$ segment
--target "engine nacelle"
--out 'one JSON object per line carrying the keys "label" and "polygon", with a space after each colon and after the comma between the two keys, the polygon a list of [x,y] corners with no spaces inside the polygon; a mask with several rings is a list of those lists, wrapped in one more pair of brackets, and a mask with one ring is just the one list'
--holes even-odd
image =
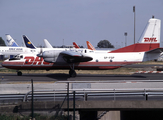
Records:
{"label": "engine nacelle", "polygon": [[42,53],[42,57],[45,58],[54,58],[58,56],[60,52],[61,51],[53,50],[48,50],[50,51],[45,51]]}
{"label": "engine nacelle", "polygon": [[59,53],[62,51],[58,50],[50,50],[48,51],[44,51],[42,54],[42,56],[45,62],[49,62],[52,63],[56,62],[57,59],[59,55]]}
{"label": "engine nacelle", "polygon": [[52,63],[56,62],[56,57],[54,58],[44,58],[44,61],[47,62]]}

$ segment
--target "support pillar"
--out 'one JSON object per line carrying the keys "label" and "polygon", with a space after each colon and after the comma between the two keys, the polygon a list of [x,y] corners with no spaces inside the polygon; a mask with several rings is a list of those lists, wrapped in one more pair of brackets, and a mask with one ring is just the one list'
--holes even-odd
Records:
{"label": "support pillar", "polygon": [[80,116],[80,120],[97,120],[97,111],[81,111],[79,112]]}

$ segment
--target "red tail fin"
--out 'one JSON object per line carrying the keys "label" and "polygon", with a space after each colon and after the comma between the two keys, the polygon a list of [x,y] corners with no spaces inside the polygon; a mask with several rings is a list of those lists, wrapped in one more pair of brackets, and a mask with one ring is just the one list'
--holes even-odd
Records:
{"label": "red tail fin", "polygon": [[75,48],[80,48],[74,41],[73,44]]}
{"label": "red tail fin", "polygon": [[88,49],[92,50],[96,50],[93,46],[89,41],[86,41]]}

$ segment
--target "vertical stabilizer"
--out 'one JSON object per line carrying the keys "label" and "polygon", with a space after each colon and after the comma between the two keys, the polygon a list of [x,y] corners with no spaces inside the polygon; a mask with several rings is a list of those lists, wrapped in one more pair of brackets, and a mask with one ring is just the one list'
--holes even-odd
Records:
{"label": "vertical stabilizer", "polygon": [[19,47],[17,43],[15,41],[9,34],[6,34],[6,37],[8,46],[13,47]]}
{"label": "vertical stabilizer", "polygon": [[75,48],[80,48],[74,41],[73,44]]}
{"label": "vertical stabilizer", "polygon": [[152,18],[150,19],[149,19],[148,23],[139,40],[138,43],[128,46],[112,51],[111,52],[111,53],[122,52],[144,52],[152,50],[160,47],[160,38],[161,24],[161,20],[153,18]]}
{"label": "vertical stabilizer", "polygon": [[51,44],[49,43],[47,39],[44,39],[45,48],[53,48]]}
{"label": "vertical stabilizer", "polygon": [[23,36],[23,37],[25,45],[27,48],[36,49],[36,48],[30,40],[24,35]]}
{"label": "vertical stabilizer", "polygon": [[91,50],[96,50],[93,46],[89,41],[86,41],[87,45],[87,48]]}
{"label": "vertical stabilizer", "polygon": [[148,23],[145,29],[138,42],[139,43],[160,43],[160,34],[161,20],[153,18],[151,18],[148,22]]}

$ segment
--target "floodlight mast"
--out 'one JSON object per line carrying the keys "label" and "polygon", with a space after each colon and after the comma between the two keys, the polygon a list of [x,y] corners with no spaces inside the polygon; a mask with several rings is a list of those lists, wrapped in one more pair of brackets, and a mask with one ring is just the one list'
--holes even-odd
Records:
{"label": "floodlight mast", "polygon": [[133,6],[134,18],[134,45],[135,43],[135,6]]}

